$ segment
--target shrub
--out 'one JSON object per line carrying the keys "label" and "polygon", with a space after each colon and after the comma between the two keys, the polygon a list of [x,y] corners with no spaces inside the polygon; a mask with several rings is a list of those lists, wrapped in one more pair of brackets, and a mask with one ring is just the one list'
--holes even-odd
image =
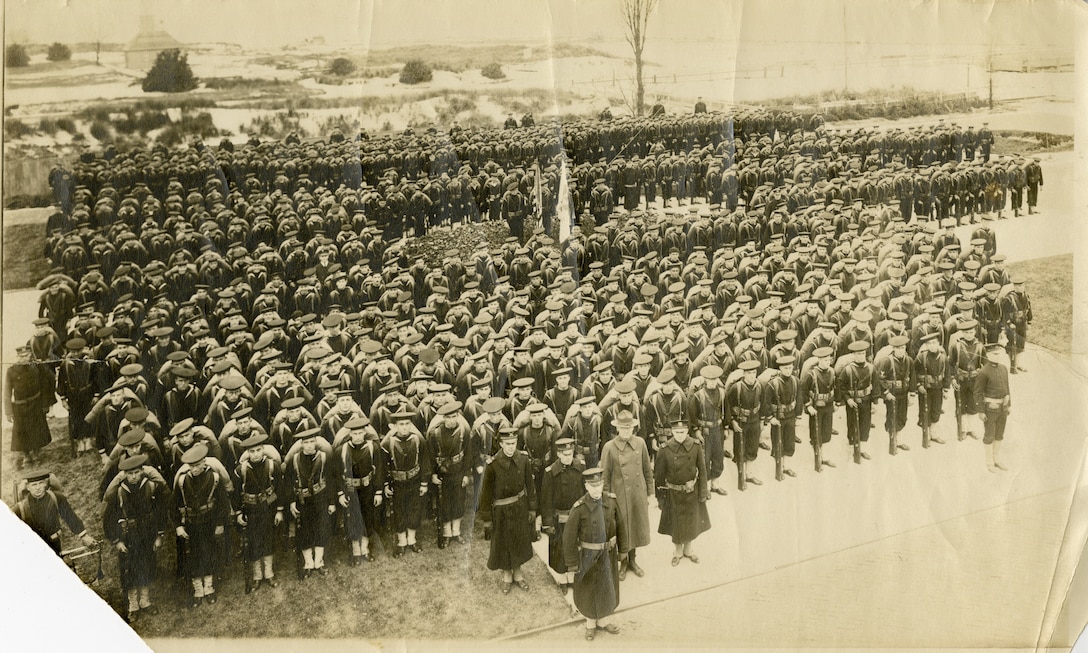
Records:
{"label": "shrub", "polygon": [[217,136],[221,133],[214,125],[211,115],[206,112],[201,112],[194,115],[187,114],[182,116],[181,120],[174,124],[168,126],[160,132],[156,140],[157,143],[170,147],[176,146],[189,138],[197,137],[201,140]]}
{"label": "shrub", "polygon": [[448,107],[449,111],[455,114],[467,111],[475,110],[477,105],[471,98],[463,96],[455,95],[448,98]]}
{"label": "shrub", "polygon": [[34,128],[16,119],[6,119],[4,123],[4,132],[7,139],[11,140],[23,137],[34,133]]}
{"label": "shrub", "polygon": [[187,55],[182,54],[179,49],[164,50],[158,54],[154,65],[142,82],[142,89],[146,92],[163,92],[172,93],[188,91],[196,88],[197,82],[187,61]]}
{"label": "shrub", "polygon": [[47,51],[47,59],[50,61],[67,61],[71,59],[72,53],[71,49],[67,46],[59,42],[55,42],[50,45]]}
{"label": "shrub", "polygon": [[333,60],[329,68],[329,73],[336,76],[342,77],[347,76],[355,72],[356,66],[354,62],[347,58],[343,57],[338,57]]}
{"label": "shrub", "polygon": [[184,114],[176,126],[180,129],[183,134],[198,136],[203,139],[214,137],[219,135],[219,130],[215,127],[213,118],[208,112],[200,112],[195,114]]}
{"label": "shrub", "polygon": [[25,67],[29,65],[30,59],[25,47],[20,44],[13,44],[6,47],[5,63],[6,67],[12,68],[19,67]]}
{"label": "shrub", "polygon": [[481,75],[489,79],[502,79],[506,77],[499,63],[491,63],[481,68]]}
{"label": "shrub", "polygon": [[4,208],[10,210],[26,208],[36,208],[47,207],[51,205],[53,201],[52,193],[46,193],[42,194],[21,194],[8,197],[5,193]]}
{"label": "shrub", "polygon": [[113,131],[107,121],[95,120],[91,125],[89,130],[92,137],[100,141],[104,141],[109,139]]}
{"label": "shrub", "polygon": [[231,89],[263,89],[267,87],[282,87],[287,85],[292,82],[278,79],[244,78],[242,77],[211,77],[202,79],[205,88],[218,90]]}
{"label": "shrub", "polygon": [[162,131],[157,138],[155,142],[170,147],[178,146],[183,140],[184,136],[180,129],[176,126],[170,126]]}
{"label": "shrub", "polygon": [[142,133],[146,133],[149,131],[163,127],[170,123],[170,119],[165,111],[145,111],[138,114],[133,122],[135,129]]}
{"label": "shrub", "polygon": [[60,118],[56,120],[57,128],[70,134],[77,134],[77,128],[73,120],[69,118]]}
{"label": "shrub", "polygon": [[401,84],[415,84],[423,82],[431,81],[433,77],[431,69],[426,63],[419,59],[414,59],[406,62],[400,73],[399,80]]}

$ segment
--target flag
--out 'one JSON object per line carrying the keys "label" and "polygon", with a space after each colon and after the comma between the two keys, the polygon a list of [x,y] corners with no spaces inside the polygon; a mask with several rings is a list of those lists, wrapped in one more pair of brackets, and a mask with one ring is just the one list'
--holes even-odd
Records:
{"label": "flag", "polygon": [[559,243],[565,243],[571,235],[573,224],[574,215],[572,198],[569,185],[567,166],[565,157],[561,163],[557,202],[557,213],[559,225]]}
{"label": "flag", "polygon": [[542,172],[539,165],[534,165],[534,181],[535,179],[533,195],[535,210],[535,217],[540,221],[542,214]]}

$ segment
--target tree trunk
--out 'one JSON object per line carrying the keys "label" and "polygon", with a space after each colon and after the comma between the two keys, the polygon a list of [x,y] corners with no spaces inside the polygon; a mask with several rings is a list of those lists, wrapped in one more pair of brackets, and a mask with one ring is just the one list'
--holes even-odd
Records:
{"label": "tree trunk", "polygon": [[643,80],[643,64],[640,52],[636,52],[635,58],[636,70],[636,82],[637,86],[636,95],[636,116],[642,116],[644,112],[644,96],[645,92]]}

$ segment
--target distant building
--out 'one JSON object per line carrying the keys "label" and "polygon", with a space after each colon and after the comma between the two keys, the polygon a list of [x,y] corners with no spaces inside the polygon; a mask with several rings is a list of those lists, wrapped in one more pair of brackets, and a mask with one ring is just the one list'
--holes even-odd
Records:
{"label": "distant building", "polygon": [[184,49],[183,45],[165,31],[155,27],[152,17],[148,15],[143,15],[140,20],[140,31],[125,49],[125,66],[130,69],[144,71],[149,71],[153,65],[159,52],[171,49]]}

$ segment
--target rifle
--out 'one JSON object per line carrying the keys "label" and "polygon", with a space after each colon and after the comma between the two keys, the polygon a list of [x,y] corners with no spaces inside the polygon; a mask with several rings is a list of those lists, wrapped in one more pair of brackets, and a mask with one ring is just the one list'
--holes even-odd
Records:
{"label": "rifle", "polygon": [[244,585],[245,594],[250,594],[253,590],[253,575],[249,560],[250,556],[250,540],[248,532],[248,525],[239,525],[240,542],[242,553],[241,557],[242,561]]}
{"label": "rifle", "polygon": [[[188,551],[187,540],[179,536],[175,536],[176,542],[177,559],[176,582],[180,588],[181,601],[184,603],[191,596],[192,588],[187,586],[189,580],[187,571],[188,567]],[[124,590],[124,585],[122,582],[122,587]]]}
{"label": "rifle", "polygon": [[775,477],[776,481],[783,481],[783,471],[782,430],[782,426],[780,422],[779,426],[771,426],[772,443],[775,449],[774,455],[775,461]]}
{"label": "rifle", "polygon": [[928,390],[923,386],[918,393],[919,409],[920,417],[922,424],[923,448],[930,448],[930,426],[928,416]]}
{"label": "rifle", "polygon": [[397,535],[395,516],[394,502],[395,497],[391,496],[392,492],[386,490],[392,486],[386,485],[382,489],[383,495],[383,500],[382,504],[385,508],[384,512],[386,519],[385,531],[393,533],[395,543]]}
{"label": "rifle", "polygon": [[897,424],[896,399],[893,393],[890,398],[886,398],[885,403],[886,408],[891,427],[889,431],[889,453],[892,455],[897,455]]}
{"label": "rifle", "polygon": [[[61,557],[69,568],[86,584],[93,584],[104,578],[102,567],[101,545],[97,542],[89,546],[81,546],[59,552]],[[94,577],[91,581],[86,579],[76,570],[76,561],[91,556],[97,556],[97,569]]]}
{"label": "rifle", "polygon": [[745,446],[744,435],[743,429],[737,423],[737,428],[732,429],[738,449],[738,453],[736,462],[738,471],[738,490],[745,491],[747,486],[746,471]]}
{"label": "rifle", "polygon": [[[444,484],[434,485],[435,490],[431,499],[433,503],[434,508],[433,512],[437,535],[437,539],[440,545],[443,539],[442,520],[442,496]],[[441,472],[436,472],[435,476],[438,476],[441,482]]]}
{"label": "rifle", "polygon": [[815,470],[818,472],[822,472],[822,453],[821,449],[822,445],[822,435],[820,429],[820,420],[818,410],[817,408],[813,407],[817,414],[810,417],[810,421],[815,422],[815,432],[812,437],[813,439],[814,454],[815,460]]}
{"label": "rifle", "polygon": [[120,587],[122,594],[123,599],[130,588],[131,578],[129,553],[126,551],[124,552],[118,551],[118,565],[120,581]]}
{"label": "rifle", "polygon": [[[852,444],[853,448],[853,459],[856,464],[861,464],[860,431],[860,421],[858,412],[860,408],[860,404],[852,409],[847,406],[847,416],[849,420],[852,414],[853,420],[853,431],[854,435]],[[850,424],[847,425],[849,430]]]}
{"label": "rifle", "polygon": [[957,386],[955,389],[955,412],[957,427],[957,437],[959,441],[965,440],[965,437],[962,426],[963,406],[961,388],[957,382]]}

